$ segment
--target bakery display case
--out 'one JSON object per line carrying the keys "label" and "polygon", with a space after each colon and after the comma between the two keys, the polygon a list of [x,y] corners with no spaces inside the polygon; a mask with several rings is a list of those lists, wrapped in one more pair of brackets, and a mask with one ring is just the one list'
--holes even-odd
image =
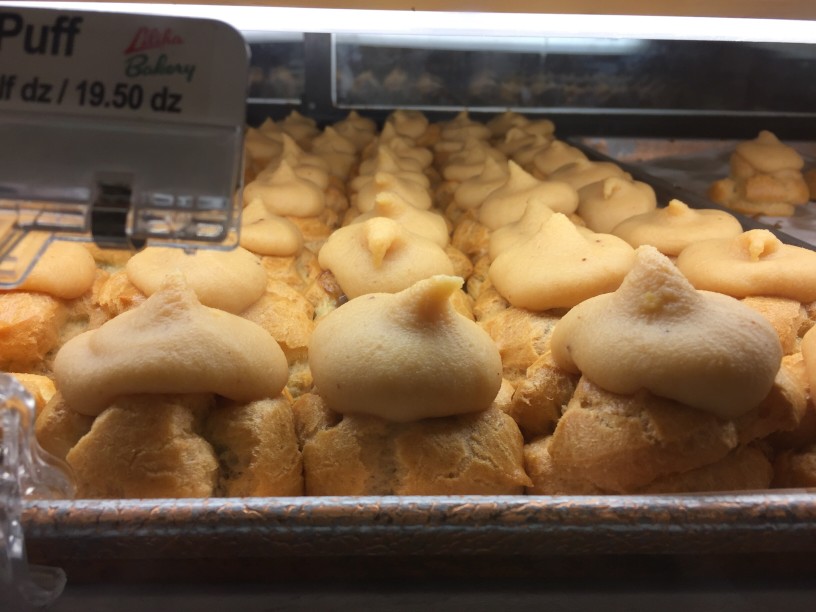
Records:
{"label": "bakery display case", "polygon": [[[456,211],[453,188],[439,161],[461,151],[438,146],[446,129],[481,130],[529,176],[543,179],[558,169],[538,170],[507,135],[516,127],[533,124],[525,144],[558,141],[584,159],[614,165],[619,175],[651,187],[659,208],[728,211],[743,232],[768,232],[764,241],[816,250],[813,194],[780,213],[755,215],[711,201],[711,184],[731,178],[733,153],[765,130],[806,175],[816,168],[816,83],[816,35],[806,3],[751,4],[717,3],[695,16],[668,2],[660,16],[639,16],[632,3],[617,3],[601,16],[591,1],[565,10],[557,2],[533,9],[523,1],[500,7],[489,1],[484,13],[450,2],[442,8],[375,3],[365,10],[294,3],[290,6],[61,4],[59,9],[206,18],[231,24],[247,45],[249,61],[227,85],[244,100],[240,127],[226,119],[203,126],[205,113],[170,128],[137,122],[40,115],[32,119],[3,109],[0,126],[6,142],[36,141],[67,152],[68,167],[41,179],[23,155],[0,171],[3,198],[28,204],[0,207],[0,212],[40,211],[43,201],[64,204],[23,229],[51,231],[59,237],[94,239],[99,246],[165,246],[233,248],[238,241],[240,199],[231,195],[244,182],[244,217],[251,216],[247,193],[261,172],[266,133],[286,124],[286,146],[298,156],[344,151],[327,141],[313,148],[317,135],[364,118],[381,134],[395,130],[395,117],[427,120],[416,134],[433,161],[434,208]],[[763,403],[755,422],[731,425],[728,451],[752,453],[730,479],[716,480],[701,492],[634,462],[625,469],[639,476],[592,479],[609,456],[599,451],[564,491],[548,488],[526,474],[514,476],[505,495],[476,489],[434,495],[419,487],[376,484],[359,494],[306,492],[256,494],[231,472],[203,489],[194,489],[199,456],[186,460],[177,487],[188,495],[99,494],[78,477],[76,493],[33,442],[33,401],[13,378],[2,378],[0,393],[10,407],[4,418],[0,534],[5,539],[0,578],[31,603],[46,604],[67,584],[253,583],[313,580],[326,583],[380,579],[536,580],[578,588],[581,571],[606,589],[624,580],[670,586],[678,570],[697,587],[755,584],[807,587],[816,548],[816,498],[807,482],[776,479],[774,489],[742,483],[772,482],[772,452],[807,446],[813,399],[802,394],[792,425],[777,424],[777,404]],[[110,133],[123,133],[136,165],[156,181],[128,182],[128,197],[121,197],[122,177],[86,173],[105,167]],[[383,436],[403,452],[399,459],[374,457],[394,472],[428,451],[402,424]],[[309,388],[301,368],[307,348],[280,340],[291,377],[285,392],[291,401]],[[114,230],[88,229],[82,203],[119,201]],[[356,296],[323,278],[319,299],[306,309],[310,320]],[[357,157],[328,181],[324,191],[342,199],[364,157]],[[252,273],[243,267],[226,293],[243,305],[222,309],[249,313],[242,300]],[[553,428],[514,414],[528,447]],[[206,428],[223,464],[233,442],[206,416]],[[691,436],[665,442],[684,462],[700,440]],[[302,225],[301,247],[327,240],[314,225]],[[241,359],[233,356],[205,370],[215,380]],[[476,260],[460,235],[454,243],[472,274]],[[134,291],[109,301],[123,312],[140,299]],[[30,266],[15,265],[7,276],[13,286]],[[535,307],[562,316],[574,303]],[[519,389],[531,371],[527,362],[514,373]],[[100,372],[118,359],[114,353],[93,363]],[[217,97],[218,84],[189,96]],[[452,229],[466,216],[461,209],[447,220]],[[157,369],[135,384],[148,386],[160,375]],[[171,266],[169,255],[146,267]],[[32,262],[45,252],[45,243],[37,243]],[[327,467],[326,483],[343,480]],[[550,451],[527,455],[528,466]],[[253,321],[269,324],[267,315],[255,313]],[[687,460],[682,473],[703,466]],[[163,53],[168,38],[151,43]],[[309,407],[315,423],[326,414]],[[27,3],[2,3],[2,12]],[[661,462],[647,453],[639,463]],[[328,343],[333,357],[345,350]],[[112,99],[99,95],[102,111]],[[53,196],[60,188],[74,198]]]}

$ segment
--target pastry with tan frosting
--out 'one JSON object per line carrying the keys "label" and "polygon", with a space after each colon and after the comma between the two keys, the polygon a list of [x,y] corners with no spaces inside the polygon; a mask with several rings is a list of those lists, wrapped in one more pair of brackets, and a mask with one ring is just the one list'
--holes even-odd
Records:
{"label": "pastry with tan frosting", "polygon": [[528,118],[514,111],[506,111],[495,116],[486,122],[486,126],[490,131],[494,139],[503,139],[504,137],[511,128],[524,126],[530,122]]}
{"label": "pastry with tan frosting", "polygon": [[[352,300],[321,321],[314,333],[309,356],[319,400],[302,397],[297,404],[311,408],[294,410],[304,437],[304,463],[307,494],[518,494],[528,480],[521,464],[522,436],[512,419],[493,406],[501,384],[501,361],[495,344],[479,326],[456,313],[449,300],[463,282],[456,277],[435,277],[420,282],[401,293],[370,295]],[[336,354],[353,351],[356,359],[338,360]],[[339,411],[343,418],[329,416]],[[317,421],[315,410],[323,414]]]}
{"label": "pastry with tan frosting", "polygon": [[351,223],[362,223],[374,217],[388,218],[398,222],[406,229],[427,239],[444,248],[451,242],[447,223],[442,215],[436,212],[415,207],[395,192],[383,191],[376,196],[374,208],[370,211],[357,216]]}
{"label": "pastry with tan frosting", "polygon": [[556,364],[568,371],[579,372],[600,387],[616,394],[633,394],[642,389],[723,418],[735,418],[757,406],[770,391],[781,362],[782,352],[776,333],[763,317],[734,299],[721,294],[696,290],[667,258],[650,246],[638,248],[636,264],[616,292],[595,297],[572,309],[556,326],[550,343]]}
{"label": "pastry with tan frosting", "polygon": [[241,224],[240,245],[245,249],[258,255],[267,256],[279,256],[284,257],[298,254],[303,250],[304,240],[299,228],[291,221],[284,217],[271,213],[261,201],[256,200],[242,210]]}
{"label": "pastry with tan frosting", "polygon": [[576,191],[592,183],[614,176],[619,177],[632,178],[618,166],[611,162],[596,162],[579,159],[559,167],[548,175],[548,180],[564,182],[572,186]]}
{"label": "pastry with tan frosting", "polygon": [[461,151],[450,156],[443,168],[442,173],[444,178],[449,181],[460,182],[478,176],[483,172],[487,158],[490,157],[500,164],[506,163],[506,157],[499,151],[493,148],[483,140],[469,139]]}
{"label": "pastry with tan frosting", "polygon": [[454,141],[465,142],[471,138],[487,140],[491,137],[490,129],[482,123],[472,119],[467,111],[461,111],[451,120],[443,124],[440,137],[444,141]]}
{"label": "pastry with tan frosting", "polygon": [[730,176],[715,182],[709,190],[709,197],[716,202],[739,212],[750,215],[790,216],[794,213],[795,207],[808,203],[809,191],[802,174],[804,161],[797,151],[781,142],[773,133],[763,129],[755,139],[738,144],[730,159]]}
{"label": "pastry with tan frosting", "polygon": [[374,209],[377,198],[382,192],[393,192],[416,209],[427,210],[431,208],[433,204],[428,183],[420,178],[425,176],[409,173],[376,172],[369,180],[358,182],[359,189],[356,196],[351,199],[357,211],[364,213],[370,212]]}
{"label": "pastry with tan frosting", "polygon": [[750,444],[776,430],[793,428],[801,417],[805,401],[785,367],[780,369],[781,353],[775,333],[766,321],[739,302],[719,294],[695,291],[667,258],[649,246],[639,248],[637,264],[617,292],[591,299],[568,312],[555,328],[550,343],[555,364],[570,372],[582,372],[582,377],[551,438],[535,441],[525,453],[528,470],[535,484],[531,492],[557,494],[716,491],[768,487],[772,474],[767,457]]}
{"label": "pastry with tan frosting", "polygon": [[280,129],[294,140],[301,146],[310,146],[312,141],[320,132],[314,119],[305,116],[293,109],[279,124]]}
{"label": "pastry with tan frosting", "polygon": [[619,177],[611,177],[604,180],[589,184],[578,191],[579,201],[577,212],[591,230],[602,233],[613,233],[613,229],[621,222],[633,216],[650,212],[656,209],[657,205],[654,190],[648,184]]}
{"label": "pastry with tan frosting", "polygon": [[[317,391],[332,410],[345,414],[371,413],[387,420],[400,422],[486,410],[495,398],[501,383],[501,360],[495,344],[479,326],[456,313],[450,302],[450,296],[462,286],[462,280],[456,277],[434,276],[395,294],[372,294],[353,299],[320,321],[311,338],[309,357]],[[340,360],[335,357],[349,350],[353,346],[354,359]],[[411,371],[411,377],[400,375],[405,371]]]}
{"label": "pastry with tan frosting", "polygon": [[528,125],[520,127],[513,128],[506,133],[504,141],[496,145],[497,150],[504,154],[516,163],[525,168],[530,168],[534,158],[549,147],[553,139],[551,134],[544,134],[532,132],[528,130]]}
{"label": "pastry with tan frosting", "polygon": [[616,290],[634,263],[634,250],[622,240],[607,234],[587,234],[579,232],[570,220],[562,214],[556,213],[544,223],[536,234],[522,243],[499,254],[490,266],[490,279],[498,291],[514,306],[535,311],[541,311],[556,308],[570,308],[591,297]]}
{"label": "pastry with tan frosting", "polygon": [[677,266],[696,288],[716,291],[740,298],[751,296],[773,296],[794,299],[804,303],[816,301],[816,252],[796,246],[784,244],[771,231],[758,229],[748,231],[731,238],[699,242],[689,246],[678,257]]}
{"label": "pastry with tan frosting", "polygon": [[355,111],[351,111],[346,118],[334,124],[334,129],[342,136],[353,143],[358,152],[365,148],[368,144],[376,138],[376,125],[373,120],[361,116]]}
{"label": "pastry with tan frosting", "polygon": [[399,135],[408,137],[416,141],[420,139],[428,129],[429,125],[429,121],[425,115],[420,111],[416,111],[400,109],[390,113],[386,120],[386,124],[392,126]]}
{"label": "pastry with tan frosting", "polygon": [[329,186],[330,180],[328,162],[318,155],[308,153],[291,137],[284,133],[281,137],[282,149],[280,154],[274,158],[259,172],[257,177],[263,178],[279,169],[280,165],[284,162],[293,170],[296,175],[317,185],[324,190]]}
{"label": "pastry with tan frosting", "polygon": [[299,175],[285,158],[274,171],[264,171],[252,182],[245,186],[243,193],[244,204],[247,205],[256,200],[260,200],[269,211],[283,216],[313,217],[322,213],[326,205],[324,188],[310,180]]}
{"label": "pastry with tan frosting", "polygon": [[554,212],[549,206],[539,200],[528,203],[523,214],[518,221],[503,226],[490,233],[489,253],[491,260],[495,259],[499,254],[521,243],[535,235],[545,223],[553,216]]}
{"label": "pastry with tan frosting", "polygon": [[477,175],[461,182],[454,194],[454,201],[459,208],[466,210],[478,209],[488,196],[506,183],[509,176],[509,168],[507,164],[499,162],[489,156],[485,160],[483,170]]}
{"label": "pastry with tan frosting", "polygon": [[117,399],[95,419],[89,431],[80,438],[66,454],[66,461],[72,470],[79,498],[162,498],[183,497],[197,498],[213,496],[218,476],[218,462],[212,447],[201,435],[211,399],[208,395],[164,396],[139,395]]}
{"label": "pastry with tan frosting", "polygon": [[533,177],[512,161],[509,164],[509,176],[507,182],[487,196],[481,206],[479,213],[479,221],[492,230],[519,220],[528,204],[533,201],[539,201],[547,205],[555,212],[569,214],[575,211],[578,205],[578,194],[569,184],[556,181],[541,181]]}
{"label": "pastry with tan frosting", "polygon": [[417,159],[406,152],[406,155],[401,154],[385,144],[377,144],[370,155],[360,163],[359,172],[360,175],[373,175],[379,172],[390,172],[395,173],[404,172],[408,172],[422,175],[426,167],[424,160]]}
{"label": "pastry with tan frosting", "polygon": [[[521,435],[512,419],[496,407],[481,412],[421,420],[405,423],[395,423],[367,415],[344,416],[337,424],[328,419],[304,440],[303,451],[306,495],[519,495],[530,482],[524,470]],[[320,405],[320,398],[306,398],[310,403]]]}
{"label": "pastry with tan frosting", "polygon": [[347,179],[358,160],[357,148],[351,140],[345,137],[332,127],[328,126],[324,129],[323,133],[315,138],[312,145],[312,152],[325,160],[332,175],[342,180]]}
{"label": "pastry with tan frosting", "polygon": [[414,162],[425,171],[430,167],[433,161],[433,153],[428,149],[417,145],[414,139],[404,136],[399,135],[391,124],[386,124],[377,141],[361,153],[365,161],[361,165],[361,172],[366,173],[367,159],[375,155],[379,149],[386,148],[399,159],[406,159]]}
{"label": "pastry with tan frosting", "polygon": [[[126,268],[128,280],[146,296],[152,296],[163,286],[168,275],[179,271],[202,304],[236,314],[240,313],[260,298],[266,286],[267,276],[257,256],[240,247],[230,251],[198,250],[191,255],[181,249],[165,247],[149,247],[133,256],[128,262]],[[230,291],[224,291],[224,287],[229,287]]]}
{"label": "pastry with tan frosting", "polygon": [[611,230],[613,234],[623,239],[633,246],[650,245],[655,247],[662,253],[669,256],[677,256],[692,243],[713,238],[729,238],[739,235],[742,231],[742,226],[736,218],[726,212],[710,209],[693,209],[679,200],[672,200],[664,207],[629,217],[618,224]]}
{"label": "pastry with tan frosting", "polygon": [[244,153],[246,160],[246,171],[245,180],[250,181],[265,167],[281,155],[283,149],[282,136],[281,132],[271,132],[249,127],[244,134]]}
{"label": "pastry with tan frosting", "polygon": [[94,315],[91,299],[97,276],[96,264],[88,250],[78,243],[55,241],[49,244],[25,280],[13,291],[0,291],[0,368],[11,371],[49,373],[52,353],[70,337],[88,328]]}
{"label": "pastry with tan frosting", "polygon": [[318,256],[321,267],[331,271],[347,296],[353,298],[368,293],[393,293],[403,290],[420,280],[439,274],[453,274],[453,265],[443,249],[435,243],[404,228],[396,221],[382,217],[375,217],[361,223],[350,225],[335,231],[321,249]]}
{"label": "pastry with tan frosting", "polygon": [[560,168],[577,161],[588,161],[586,156],[581,150],[562,141],[556,140],[551,143],[549,147],[538,153],[532,160],[533,166],[535,170],[541,178],[545,178]]}
{"label": "pastry with tan frosting", "polygon": [[64,345],[55,359],[54,373],[58,389],[72,409],[83,414],[97,415],[119,396],[140,393],[214,393],[241,402],[276,396],[285,385],[288,372],[285,356],[275,341],[255,324],[226,312],[203,306],[179,273],[166,277],[159,290],[138,307],[111,320],[98,329],[81,334]]}

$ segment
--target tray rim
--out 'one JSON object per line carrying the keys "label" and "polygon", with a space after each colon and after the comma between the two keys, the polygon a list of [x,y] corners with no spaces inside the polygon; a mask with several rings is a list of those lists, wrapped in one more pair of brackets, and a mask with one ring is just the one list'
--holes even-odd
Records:
{"label": "tray rim", "polygon": [[169,556],[185,558],[296,557],[328,557],[349,554],[350,549],[362,556],[447,555],[481,556],[528,555],[740,554],[766,552],[816,552],[816,490],[801,489],[796,491],[673,495],[583,496],[514,496],[219,498],[200,499],[35,501],[26,503],[22,518],[28,544],[38,560],[52,563],[73,559],[146,559]]}

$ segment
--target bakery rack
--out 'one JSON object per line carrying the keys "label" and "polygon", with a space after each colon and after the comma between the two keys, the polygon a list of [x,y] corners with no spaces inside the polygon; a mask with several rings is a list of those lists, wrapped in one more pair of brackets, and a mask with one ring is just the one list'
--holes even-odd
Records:
{"label": "bakery rack", "polygon": [[[508,109],[553,118],[559,134],[599,155],[607,154],[646,176],[654,176],[655,161],[710,152],[735,139],[754,137],[760,127],[797,142],[807,154],[816,140],[816,26],[816,4],[805,2],[626,2],[446,1],[394,2],[374,0],[361,12],[351,3],[314,2],[117,5],[95,4],[92,9],[217,16],[241,29],[252,51],[246,122],[253,124],[297,110],[324,123],[342,118],[352,109],[381,120],[396,106],[421,109],[433,119],[443,119],[465,109],[477,117]],[[816,573],[816,495],[808,490],[729,494],[574,497],[262,498],[254,499],[75,501],[22,498],[21,515],[30,562],[65,569],[69,581],[154,584],[163,579],[191,582],[300,580],[306,571],[314,581],[380,578],[534,578],[544,585],[575,584],[578,570],[602,586],[635,574],[659,584],[678,568],[699,585],[760,581],[799,587]],[[692,141],[706,144],[690,153],[682,145]]]}

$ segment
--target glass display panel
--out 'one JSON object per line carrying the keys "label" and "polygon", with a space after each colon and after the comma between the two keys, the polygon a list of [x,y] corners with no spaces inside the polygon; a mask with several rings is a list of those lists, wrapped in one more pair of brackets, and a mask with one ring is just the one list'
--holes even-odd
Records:
{"label": "glass display panel", "polygon": [[289,104],[299,103],[303,99],[304,83],[304,35],[299,33],[250,32],[243,33],[249,45],[251,58],[248,100],[252,103],[266,103]]}
{"label": "glass display panel", "polygon": [[813,113],[812,100],[816,99],[816,46],[804,44],[598,38],[469,37],[465,36],[425,37],[358,35],[335,36],[336,105],[348,108],[387,108],[391,107],[496,109],[509,107],[536,110],[631,110],[644,111]]}

